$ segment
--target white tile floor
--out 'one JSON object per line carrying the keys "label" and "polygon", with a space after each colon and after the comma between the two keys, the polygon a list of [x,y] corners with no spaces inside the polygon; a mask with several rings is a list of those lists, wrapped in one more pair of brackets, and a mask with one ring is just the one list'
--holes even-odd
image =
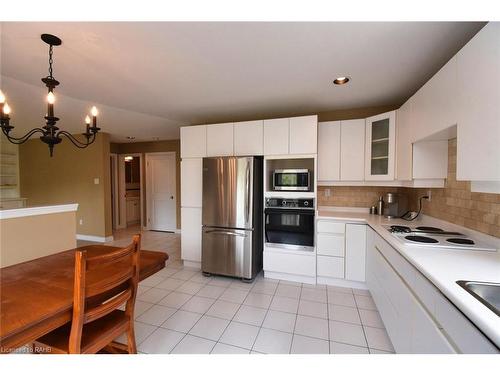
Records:
{"label": "white tile floor", "polygon": [[[180,235],[160,232],[143,232],[142,249],[165,251],[170,255],[166,268],[140,283],[136,305],[136,340],[141,353],[210,353],[214,354],[269,353],[312,353],[316,354],[375,353],[393,353],[393,348],[373,301],[368,291],[318,285],[311,285],[266,279],[260,274],[253,283],[248,284],[236,279],[221,277],[204,277],[199,270],[183,267],[180,261]],[[115,241],[108,244],[120,246],[128,244],[132,235],[139,228],[130,228],[115,233]]]}

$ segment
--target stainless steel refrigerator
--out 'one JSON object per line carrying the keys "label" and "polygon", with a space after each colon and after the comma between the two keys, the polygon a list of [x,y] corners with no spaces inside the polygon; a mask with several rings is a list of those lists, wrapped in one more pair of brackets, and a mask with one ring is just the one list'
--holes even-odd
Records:
{"label": "stainless steel refrigerator", "polygon": [[202,252],[202,271],[207,274],[214,274],[238,277],[244,279],[253,279],[262,268],[263,234],[263,157],[215,157],[203,159]]}

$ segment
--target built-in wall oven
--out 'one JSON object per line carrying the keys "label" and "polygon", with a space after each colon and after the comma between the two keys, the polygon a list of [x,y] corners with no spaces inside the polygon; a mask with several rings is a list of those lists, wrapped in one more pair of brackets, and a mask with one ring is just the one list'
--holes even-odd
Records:
{"label": "built-in wall oven", "polygon": [[314,251],[314,232],[315,218],[314,199],[267,198],[265,212],[265,232],[266,246],[286,248],[287,249],[307,251]]}

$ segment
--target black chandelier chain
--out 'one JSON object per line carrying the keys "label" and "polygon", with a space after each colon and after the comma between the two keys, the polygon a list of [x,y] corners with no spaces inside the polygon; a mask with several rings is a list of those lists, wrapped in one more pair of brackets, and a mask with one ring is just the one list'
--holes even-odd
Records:
{"label": "black chandelier chain", "polygon": [[54,115],[54,100],[55,102],[54,90],[60,83],[53,77],[53,47],[61,45],[62,41],[58,37],[48,34],[42,34],[41,39],[49,45],[48,60],[49,70],[48,68],[49,75],[41,79],[47,88],[48,92],[47,101],[48,101],[47,114],[44,118],[46,124],[41,128],[38,127],[31,130],[22,137],[14,137],[9,134],[15,128],[10,123],[10,108],[6,102],[2,92],[0,90],[0,124],[2,132],[11,143],[18,144],[24,143],[36,133],[41,133],[40,140],[48,145],[51,158],[53,155],[53,150],[54,146],[62,141],[61,135],[68,138],[74,146],[81,148],[85,148],[92,144],[96,139],[96,135],[100,129],[97,125],[97,110],[94,106],[91,111],[92,121],[88,115],[85,120],[86,124],[86,131],[82,134],[85,140],[83,143],[70,133],[57,127],[57,122],[60,119]]}
{"label": "black chandelier chain", "polygon": [[51,44],[49,47],[49,61],[48,59],[49,65],[49,74],[48,78],[54,79],[53,78],[53,70],[52,66],[53,62],[53,47]]}

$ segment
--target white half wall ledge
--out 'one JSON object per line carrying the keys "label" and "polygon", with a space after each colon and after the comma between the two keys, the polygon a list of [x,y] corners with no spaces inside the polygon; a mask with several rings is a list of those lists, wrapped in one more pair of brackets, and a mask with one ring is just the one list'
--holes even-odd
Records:
{"label": "white half wall ledge", "polygon": [[78,207],[77,203],[73,204],[58,205],[50,206],[46,206],[32,207],[12,209],[0,210],[0,219],[8,219],[25,217],[29,216],[33,216],[59,213],[77,211]]}
{"label": "white half wall ledge", "polygon": [[114,237],[112,236],[102,237],[104,236],[95,236],[91,235],[77,234],[76,237],[77,240],[81,240],[86,241],[103,243],[110,242],[114,240]]}

